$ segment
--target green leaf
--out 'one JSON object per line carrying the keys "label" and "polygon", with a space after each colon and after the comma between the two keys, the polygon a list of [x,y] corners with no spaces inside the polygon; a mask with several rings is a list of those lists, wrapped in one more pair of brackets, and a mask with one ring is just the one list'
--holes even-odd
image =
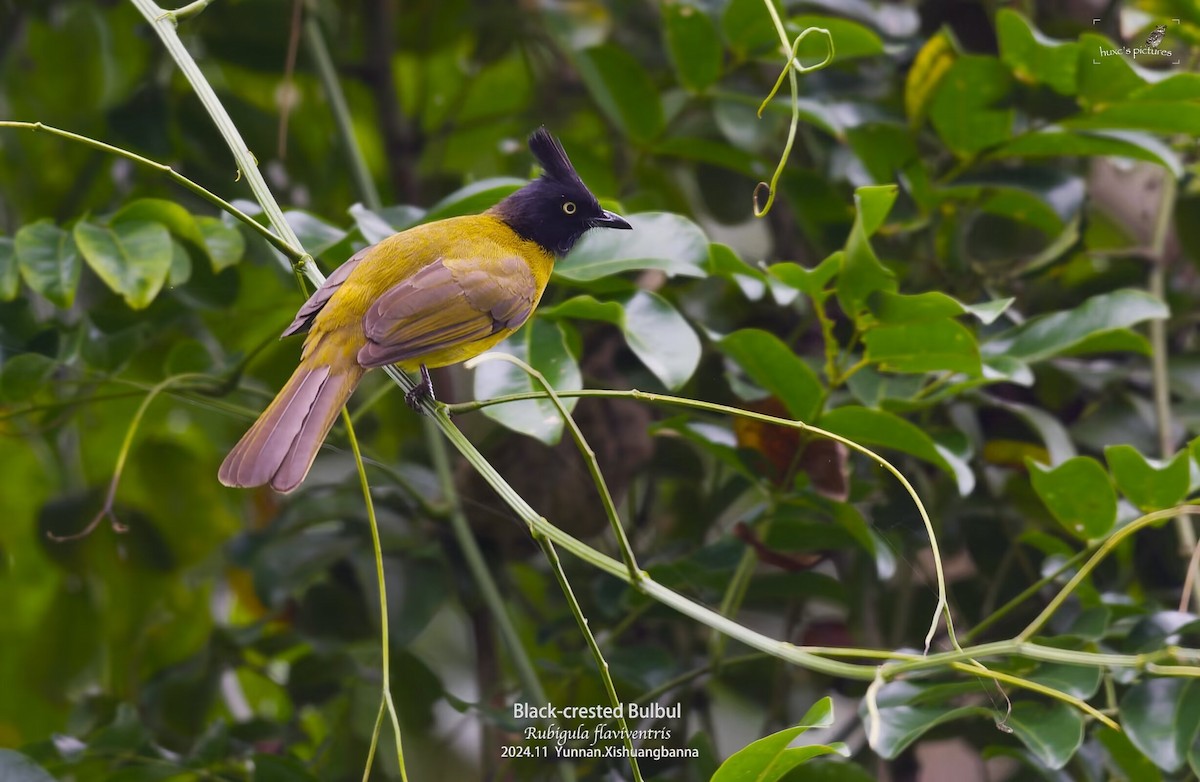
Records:
{"label": "green leaf", "polygon": [[953,195],[962,194],[965,203],[980,202],[979,207],[989,212],[1026,223],[1037,228],[1048,237],[1056,236],[1064,230],[1069,222],[1079,217],[1085,201],[1086,183],[1082,177],[1061,168],[1028,165],[987,170],[958,177],[943,192]]}
{"label": "green leaf", "polygon": [[0,394],[6,401],[15,402],[28,400],[47,383],[55,367],[55,362],[47,356],[37,353],[20,353],[6,359],[0,366]]}
{"label": "green leaf", "polygon": [[1007,98],[1011,90],[1011,75],[998,59],[989,56],[967,55],[956,60],[942,79],[930,105],[929,116],[935,128],[949,149],[962,158],[967,158],[989,147],[995,146],[1010,138],[1014,113],[1011,108],[995,108]]}
{"label": "green leaf", "polygon": [[624,319],[624,307],[617,301],[600,301],[590,295],[580,295],[567,300],[559,304],[538,309],[538,316],[548,318],[571,318],[602,321],[621,327]]}
{"label": "green leaf", "polygon": [[1149,340],[1142,335],[1127,329],[1118,329],[1112,331],[1100,332],[1085,339],[1062,353],[1063,356],[1079,356],[1100,353],[1126,352],[1150,355],[1152,350]]}
{"label": "green leaf", "polygon": [[651,212],[631,215],[627,218],[633,227],[633,231],[590,231],[583,236],[569,254],[555,265],[555,277],[576,281],[590,281],[632,270],[657,269],[671,276],[706,277],[709,253],[707,238],[695,223],[677,214]]}
{"label": "green leaf", "polygon": [[158,223],[131,220],[103,227],[82,220],[74,227],[74,239],[88,264],[110,289],[122,296],[132,309],[143,309],[153,301],[165,282],[170,270],[173,253],[170,234],[164,226]]}
{"label": "green leaf", "polygon": [[690,442],[753,484],[761,480],[761,474],[749,468],[736,444],[735,434],[729,430],[710,423],[691,420],[684,415],[653,423],[648,430],[653,436],[665,431],[675,433],[683,440]]}
{"label": "green leaf", "polygon": [[[579,366],[569,348],[567,334],[562,325],[536,317],[524,328],[493,349],[498,352],[507,352],[523,360],[541,373],[555,390],[571,390],[583,387]],[[543,398],[515,402],[483,408],[484,414],[510,429],[536,438],[548,444],[554,444],[561,438],[564,424],[552,400]],[[474,392],[476,398],[485,399],[499,396],[544,391],[541,386],[518,367],[503,361],[487,361],[475,369]],[[562,399],[568,411],[572,410],[577,398]]]}
{"label": "green leaf", "polygon": [[1200,74],[1188,72],[1178,72],[1161,81],[1137,88],[1125,97],[1129,100],[1174,101],[1189,101],[1200,100]]}
{"label": "green leaf", "polygon": [[688,2],[673,0],[663,3],[662,12],[668,52],[681,84],[693,92],[702,92],[719,79],[722,70],[723,50],[714,25],[703,9]]}
{"label": "green leaf", "polygon": [[1083,736],[1083,718],[1081,713],[1072,707],[1059,701],[1044,703],[1021,701],[1014,704],[1011,712],[1005,721],[1019,740],[1040,760],[1051,769],[1060,769],[1072,758],[1082,744]]}
{"label": "green leaf", "polygon": [[856,217],[846,244],[837,285],[837,295],[844,311],[855,318],[862,311],[866,297],[878,290],[895,291],[897,284],[894,274],[880,262],[869,242],[869,237],[879,228],[892,206],[898,193],[898,188],[894,185],[859,187],[855,193]]}
{"label": "green leaf", "polygon": [[192,260],[183,244],[175,239],[171,239],[172,256],[166,284],[169,289],[185,285],[192,276]]}
{"label": "green leaf", "polygon": [[849,755],[849,749],[841,742],[830,745],[808,745],[789,749],[788,745],[796,738],[811,728],[826,728],[833,724],[833,708],[831,698],[825,697],[816,703],[801,720],[799,725],[775,733],[751,743],[728,758],[712,777],[711,782],[774,782],[782,778],[790,771],[810,759],[829,754]]}
{"label": "green leaf", "polygon": [[1043,83],[1063,95],[1074,95],[1076,90],[1076,70],[1079,57],[1079,45],[1073,42],[1057,41],[1044,36],[1021,14],[1011,9],[1003,8],[997,12],[995,21],[1001,58],[1012,70],[1017,79],[1029,83]]}
{"label": "green leaf", "polygon": [[1088,339],[1107,331],[1126,328],[1148,320],[1167,318],[1170,313],[1165,304],[1150,294],[1138,290],[1123,289],[1090,298],[1076,308],[1035,317],[985,343],[982,348],[985,355],[1005,355],[1028,362],[1044,360],[1070,351]]}
{"label": "green leaf", "polygon": [[974,475],[967,465],[956,459],[952,461],[923,429],[889,412],[856,406],[843,406],[827,412],[821,417],[818,424],[821,428],[863,445],[891,448],[909,454],[932,464],[956,479],[960,494],[966,496],[974,489]]}
{"label": "green leaf", "polygon": [[875,233],[882,225],[895,202],[898,192],[898,187],[894,185],[876,185],[857,188],[855,192],[855,203],[857,215],[864,238],[869,237]]}
{"label": "green leaf", "polygon": [[784,262],[771,265],[768,270],[771,275],[787,285],[803,292],[815,300],[823,302],[827,294],[826,289],[830,281],[834,279],[845,263],[843,251],[838,251],[829,256],[814,268],[808,269],[791,262]]}
{"label": "green leaf", "polygon": [[368,209],[361,204],[356,204],[350,207],[349,212],[366,241],[370,244],[374,244],[419,222],[425,214],[425,210],[413,206],[403,205],[388,207],[373,211]]}
{"label": "green leaf", "polygon": [[1095,726],[1094,735],[1107,751],[1118,772],[1122,774],[1124,779],[1142,782],[1162,782],[1162,776],[1156,766],[1141,752],[1133,744],[1125,733],[1103,726]]}
{"label": "green leaf", "polygon": [[14,245],[21,276],[29,287],[60,308],[70,308],[73,303],[82,266],[78,249],[70,233],[60,229],[48,220],[42,220],[22,227],[16,234]]}
{"label": "green leaf", "polygon": [[575,58],[580,75],[602,111],[627,137],[640,142],[650,141],[662,132],[664,121],[662,105],[654,85],[646,71],[636,59],[624,49],[614,45],[606,44],[579,52]]}
{"label": "green leaf", "polygon": [[1098,667],[1074,665],[1063,663],[1042,663],[1031,673],[1024,677],[1032,681],[1043,684],[1081,699],[1089,699],[1098,691],[1102,680],[1103,669]]}
{"label": "green leaf", "polygon": [[[762,0],[728,0],[721,18],[721,28],[726,40],[734,51],[742,58],[753,55],[769,47],[778,45],[780,41],[769,14]],[[777,11],[783,16],[782,8],[777,0],[769,0],[774,3]]]}
{"label": "green leaf", "polygon": [[975,378],[983,373],[979,351],[974,334],[959,323],[948,318],[930,320],[877,327],[867,331],[864,337],[866,361],[877,363],[883,371],[906,373],[920,373],[942,371],[963,372]]}
{"label": "green leaf", "polygon": [[1058,418],[1039,407],[1012,402],[992,400],[992,404],[1010,412],[1020,418],[1041,437],[1053,465],[1061,464],[1076,455],[1076,450],[1070,434]]}
{"label": "green leaf", "polygon": [[1105,448],[1105,456],[1118,488],[1134,505],[1144,512],[1148,512],[1172,507],[1182,501],[1188,493],[1190,482],[1190,456],[1188,450],[1181,451],[1168,463],[1164,464],[1147,458],[1131,445],[1110,445]]}
{"label": "green leaf", "polygon": [[204,239],[195,217],[181,205],[169,200],[152,198],[145,198],[132,201],[122,207],[111,216],[108,223],[114,225],[125,222],[154,222],[162,224],[171,234],[200,251],[205,249]]}
{"label": "green leaf", "polygon": [[1008,143],[989,153],[989,157],[1019,157],[1104,156],[1125,157],[1149,162],[1164,166],[1176,177],[1182,176],[1182,165],[1174,151],[1160,140],[1147,134],[1125,131],[1067,131],[1054,125],[1034,132],[1021,134]]}
{"label": "green leaf", "polygon": [[1077,70],[1078,93],[1083,103],[1094,105],[1120,100],[1145,85],[1146,81],[1136,68],[1121,55],[1112,53],[1117,47],[1105,37],[1091,33],[1085,33],[1079,36],[1079,58]]}
{"label": "green leaf", "polygon": [[830,107],[840,119],[848,122],[844,132],[845,140],[874,183],[888,183],[901,176],[911,196],[923,211],[934,206],[928,168],[920,158],[913,130],[903,125],[893,124],[874,114],[869,104],[863,104],[861,122],[850,124],[846,104],[837,104]]}
{"label": "green leaf", "polygon": [[10,301],[16,298],[19,286],[19,267],[15,247],[15,243],[12,238],[0,236],[0,301]]}
{"label": "green leaf", "polygon": [[879,722],[876,731],[872,731],[864,699],[858,712],[866,727],[871,748],[884,759],[894,759],[922,735],[936,726],[966,716],[983,715],[992,716],[988,710],[977,706],[965,706],[961,707],[916,705],[933,693],[930,688],[906,682],[891,682],[881,687],[877,697]]}
{"label": "green leaf", "polygon": [[654,292],[639,290],[624,302],[624,322],[622,327],[629,346],[642,362],[669,389],[676,390],[689,380],[700,362],[701,344],[695,332],[679,312],[665,299]]}
{"label": "green leaf", "polygon": [[[1048,237],[1060,236],[1067,226],[1055,211],[1041,198],[1033,192],[1012,188],[1004,188],[991,191],[979,200],[978,207],[983,211],[1005,218],[1026,223],[1036,228]],[[1084,188],[1080,181],[1079,193],[1082,199]]]}
{"label": "green leaf", "polygon": [[254,774],[252,778],[253,782],[318,782],[319,778],[310,773],[301,761],[291,756],[257,753],[253,759]]}
{"label": "green leaf", "polygon": [[760,301],[768,289],[772,290],[778,303],[790,303],[797,294],[787,286],[741,259],[736,252],[726,245],[715,243],[710,245],[710,257],[709,274],[722,277],[735,283],[744,295],[752,301]]}
{"label": "green leaf", "polygon": [[1053,468],[1047,468],[1030,459],[1025,459],[1034,490],[1055,519],[1070,533],[1083,540],[1093,540],[1103,537],[1111,530],[1116,520],[1117,498],[1108,475],[1097,461],[1089,457],[1076,456]]}
{"label": "green leaf", "polygon": [[1152,678],[1135,683],[1125,694],[1120,703],[1120,719],[1125,734],[1136,747],[1159,768],[1172,774],[1183,768],[1200,724],[1200,684],[1194,679],[1170,678]]}
{"label": "green leaf", "polygon": [[824,398],[824,389],[816,374],[809,366],[775,335],[758,329],[742,329],[726,336],[717,343],[718,348],[745,371],[753,381],[779,399],[796,420],[812,423],[820,412]]}
{"label": "green leaf", "polygon": [[728,169],[751,176],[763,178],[769,175],[769,167],[762,159],[754,154],[727,143],[703,138],[687,136],[677,136],[663,139],[654,146],[655,154],[672,156]]}
{"label": "green leaf", "polygon": [[[807,14],[803,14],[787,20],[786,27],[792,40],[806,28],[815,27],[828,29],[835,43],[835,63],[857,58],[879,55],[884,52],[882,40],[873,30],[861,24],[841,17]],[[827,56],[828,41],[820,34],[808,34],[797,51],[797,59],[808,66],[820,62]]]}
{"label": "green leaf", "polygon": [[212,261],[213,271],[218,272],[239,262],[245,254],[245,240],[240,230],[235,227],[224,224],[219,218],[204,216],[200,216],[195,219],[203,238],[203,242]]}
{"label": "green leaf", "polygon": [[843,502],[834,505],[832,511],[834,520],[846,530],[873,557],[879,578],[886,581],[896,573],[896,556],[891,546],[865,519],[853,504]]}
{"label": "green leaf", "polygon": [[649,291],[639,290],[623,301],[600,301],[588,295],[574,297],[556,306],[538,311],[540,316],[552,318],[561,317],[578,318],[608,322],[621,329],[631,349],[665,386],[674,390],[683,385],[691,376],[699,362],[701,351],[699,339],[690,325],[669,302],[657,294]]}
{"label": "green leaf", "polygon": [[[878,778],[862,766],[851,761],[828,759],[819,763],[808,766],[803,771],[785,778],[785,782],[850,782],[877,782]],[[887,6],[892,9],[897,6]]]}
{"label": "green leaf", "polygon": [[887,291],[876,291],[870,295],[867,302],[874,316],[882,323],[891,325],[941,319],[958,316],[967,311],[959,301],[948,295],[937,291],[932,291],[912,295],[895,293]]}
{"label": "green leaf", "polygon": [[1034,379],[1032,370],[1023,362],[1002,355],[984,357],[983,364],[985,377],[989,379],[997,379],[1028,387],[1033,385]]}
{"label": "green leaf", "polygon": [[311,214],[298,210],[291,210],[284,213],[286,221],[297,235],[303,248],[314,256],[320,255],[346,238],[346,231]]}
{"label": "green leaf", "polygon": [[1061,121],[1061,125],[1068,128],[1097,129],[1141,130],[1162,134],[1187,134],[1191,136],[1200,135],[1200,104],[1182,101],[1159,101],[1141,100],[1109,105],[1087,114],[1071,117]]}
{"label": "green leaf", "polygon": [[909,126],[915,129],[920,127],[928,114],[930,105],[942,81],[955,62],[958,56],[954,42],[947,31],[943,29],[931,36],[918,52],[906,77],[904,98],[906,114],[909,120]]}
{"label": "green leaf", "polygon": [[0,778],[8,782],[55,782],[54,777],[25,755],[10,749],[0,748]]}
{"label": "green leaf", "polygon": [[420,219],[421,224],[456,216],[476,214],[494,205],[504,198],[527,184],[527,180],[508,177],[493,177],[471,183],[451,193],[433,205]]}
{"label": "green leaf", "polygon": [[996,299],[976,304],[966,304],[962,305],[965,311],[979,319],[985,325],[990,325],[996,320],[1011,306],[1015,299],[1011,297],[1000,299]]}

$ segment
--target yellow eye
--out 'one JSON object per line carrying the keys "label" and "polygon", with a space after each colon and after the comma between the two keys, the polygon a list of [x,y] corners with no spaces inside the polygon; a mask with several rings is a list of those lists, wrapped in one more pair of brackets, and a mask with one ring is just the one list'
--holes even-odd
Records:
{"label": "yellow eye", "polygon": [[577,208],[574,202],[567,201],[563,205],[563,211],[568,215],[572,215],[576,212]]}

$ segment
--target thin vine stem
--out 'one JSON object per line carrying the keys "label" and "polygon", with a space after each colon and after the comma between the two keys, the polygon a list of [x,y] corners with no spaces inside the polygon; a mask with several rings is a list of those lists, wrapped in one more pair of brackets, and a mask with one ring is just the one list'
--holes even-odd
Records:
{"label": "thin vine stem", "polygon": [[158,395],[170,387],[186,380],[190,380],[205,376],[197,373],[186,373],[169,377],[152,387],[145,395],[129,423],[118,454],[111,479],[101,508],[89,523],[79,532],[63,535],[46,532],[47,538],[58,543],[77,540],[89,536],[107,517],[114,532],[123,533],[128,531],[128,527],[117,519],[114,510],[115,497],[134,438],[150,405]]}
{"label": "thin vine stem", "polygon": [[[236,180],[244,178],[279,237],[293,248],[303,248],[296,234],[287,222],[258,168],[258,162],[242,138],[240,133],[196,63],[180,39],[176,29],[179,12],[166,12],[151,0],[129,0],[149,23],[189,83],[229,147],[237,164]],[[296,264],[309,269],[316,269],[310,255],[302,253]]]}
{"label": "thin vine stem", "polygon": [[[174,32],[174,20],[164,19],[159,8],[149,0],[130,0],[153,26],[201,98],[234,153],[240,174],[244,174],[272,225],[293,251],[288,257],[299,258],[296,270],[318,286],[325,278],[308,259],[257,169],[256,162],[196,65]],[[870,681],[877,692],[886,666],[871,666],[841,662],[806,653],[790,644],[773,640],[736,623],[647,578],[631,585],[647,596],[756,649],[799,665],[838,676]],[[549,524],[513,490],[449,419],[449,408],[429,402],[425,406],[440,430],[520,517],[556,544],[602,570],[622,580],[631,580],[624,566]],[[686,406],[721,414],[736,414],[786,426],[813,429],[797,422],[727,408],[716,404],[634,392],[635,398]],[[980,656],[977,649],[962,650],[953,634],[936,541],[932,540],[939,579],[939,603],[929,641],[942,611],[946,614],[949,635],[959,654]],[[834,435],[834,439],[889,466],[868,449]],[[413,381],[392,367],[387,373],[407,389],[413,388]],[[1091,664],[1087,653],[1068,652],[1078,664]],[[932,526],[917,497],[918,504],[932,539]],[[895,473],[915,499],[915,492],[902,475]],[[780,30],[778,15],[770,8]],[[970,672],[982,675],[973,665]],[[1191,673],[1192,667],[1180,667]]]}
{"label": "thin vine stem", "polygon": [[197,196],[238,219],[261,235],[276,249],[292,260],[298,261],[305,257],[304,253],[265,226],[220,197],[166,165],[132,152],[89,137],[38,122],[14,121],[0,121],[0,128],[21,129],[52,134],[157,170]]}
{"label": "thin vine stem", "polygon": [[[463,511],[454,482],[445,442],[430,418],[422,417],[424,435],[442,494],[447,504],[444,514],[435,511],[424,497],[413,490],[409,492],[430,517],[447,516],[452,531],[485,604],[495,623],[501,640],[509,654],[518,679],[533,702],[548,702],[545,691],[505,606],[503,599]],[[379,209],[382,202],[353,129],[353,120],[318,20],[310,14],[304,24],[305,37],[342,141],[359,194],[368,208]],[[386,386],[354,411],[350,421],[355,420],[386,391]],[[574,782],[575,776],[570,765],[560,764],[557,771],[564,782]],[[388,472],[397,482],[408,483],[394,469]]]}
{"label": "thin vine stem", "polygon": [[1064,692],[1026,678],[988,669],[973,663],[957,662],[948,666],[955,670],[994,680],[995,681],[1035,692],[1067,704],[1091,716],[1113,730],[1120,730],[1119,724],[1083,700]]}
{"label": "thin vine stem", "polygon": [[1191,514],[1200,513],[1200,505],[1182,505],[1172,508],[1148,513],[1113,532],[1096,550],[1091,557],[1075,574],[1037,617],[1016,637],[1016,641],[1026,641],[1045,625],[1057,610],[1089,573],[1123,540],[1141,529],[1182,514]]}
{"label": "thin vine stem", "polygon": [[387,711],[386,702],[381,699],[380,703],[368,748],[362,780],[362,782],[368,782],[382,728],[383,720]]}
{"label": "thin vine stem", "polygon": [[[531,701],[537,703],[549,702],[541,681],[504,603],[504,599],[469,524],[456,489],[449,461],[449,454],[433,419],[427,416],[422,419],[434,467],[442,494],[448,505],[448,515],[451,529],[484,602],[495,623],[502,643],[509,654],[518,679]],[[557,764],[559,776],[566,782],[573,782],[575,776],[572,767],[567,764]]]}
{"label": "thin vine stem", "polygon": [[368,209],[379,210],[383,204],[353,129],[353,118],[351,114],[319,22],[314,13],[308,13],[303,24],[304,38],[330,107],[330,111],[337,125],[339,135],[342,139],[349,169],[359,193]]}
{"label": "thin vine stem", "polygon": [[963,640],[967,642],[971,641],[1028,599],[1036,594],[1044,587],[1081,562],[1096,548],[1097,543],[1075,554],[1066,560],[1058,567],[1038,580],[983,619],[963,635]]}
{"label": "thin vine stem", "polygon": [[[553,387],[543,374],[515,356],[498,353],[486,353],[465,363],[469,369],[490,360],[501,360],[515,365],[542,386],[571,434],[588,467],[623,555],[631,583],[637,584],[644,576],[638,565],[622,526],[609,490],[593,450],[564,404],[556,395]],[[597,668],[611,704],[617,711],[617,720],[635,781],[642,782],[642,777],[628,728],[608,665],[562,567],[561,562],[552,542],[531,526],[530,532],[541,548],[556,577],[561,590],[597,664]]]}
{"label": "thin vine stem", "polygon": [[466,362],[464,366],[471,369],[486,361],[501,360],[515,365],[540,384],[563,420],[587,466],[600,498],[632,583],[636,583],[644,574],[639,566],[623,527],[609,489],[601,471],[594,451],[553,387],[541,373],[517,357],[501,353],[485,353]]}
{"label": "thin vine stem", "polygon": [[[730,416],[739,417],[803,431],[841,443],[876,462],[898,480],[914,502],[923,521],[929,540],[935,572],[938,598],[930,628],[925,639],[925,652],[929,650],[941,617],[945,619],[950,642],[956,648],[961,649],[955,634],[949,609],[944,571],[940,552],[932,522],[918,494],[900,470],[874,451],[848,438],[802,422],[709,402],[635,390],[625,391],[556,392],[562,397],[589,395],[629,398],[655,403],[682,407]],[[545,395],[538,392],[528,392],[446,407],[446,411],[464,412],[492,405],[527,399],[541,398]]]}
{"label": "thin vine stem", "polygon": [[[761,182],[756,186],[753,196],[753,209],[755,217],[764,217],[770,210],[776,197],[779,180],[793,148],[800,117],[797,73],[807,73],[824,67],[833,60],[835,53],[833,37],[826,28],[810,27],[801,32],[789,46],[786,31],[772,0],[764,0],[766,6],[781,41],[782,51],[788,55],[788,59],[771,91],[760,105],[758,112],[759,118],[779,90],[785,77],[789,79],[792,112],[789,130],[782,155],[769,183]],[[829,46],[825,59],[813,66],[803,66],[797,59],[797,52],[802,41],[813,31],[824,35]],[[760,193],[764,186],[767,190],[767,202],[760,207],[759,200]]]}
{"label": "thin vine stem", "polygon": [[607,663],[569,582],[553,544],[546,536],[534,531],[533,535],[548,561],[580,631],[583,636],[595,661],[607,695],[617,714],[616,721],[627,751],[628,759],[635,782],[644,782],[641,773],[634,749],[630,732]]}
{"label": "thin vine stem", "polygon": [[[1167,323],[1165,319],[1153,319],[1149,325],[1153,401],[1160,456],[1164,460],[1171,459],[1175,451],[1168,365]],[[1149,293],[1161,301],[1165,301],[1168,255],[1166,247],[1178,188],[1175,176],[1165,169],[1161,178],[1161,191],[1156,219],[1149,246],[1145,255],[1149,265]],[[1185,582],[1185,589],[1191,588],[1191,595],[1185,591],[1180,602],[1182,611],[1191,597],[1200,605],[1200,582],[1192,576],[1196,565],[1197,535],[1190,515],[1181,515],[1175,518],[1175,531],[1181,555],[1188,559],[1188,572]]]}
{"label": "thin vine stem", "polygon": [[[364,463],[353,425],[347,410],[343,406],[341,413],[359,477],[373,545],[379,594],[381,634],[382,674],[382,692],[381,709],[385,707],[392,723],[401,778],[406,782],[408,778],[404,760],[400,725],[391,693],[390,678],[390,645],[386,585],[381,542],[376,515]],[[364,775],[364,781],[369,777],[370,765],[380,725],[377,719],[375,733],[372,738],[372,748],[368,755],[368,762]]]}

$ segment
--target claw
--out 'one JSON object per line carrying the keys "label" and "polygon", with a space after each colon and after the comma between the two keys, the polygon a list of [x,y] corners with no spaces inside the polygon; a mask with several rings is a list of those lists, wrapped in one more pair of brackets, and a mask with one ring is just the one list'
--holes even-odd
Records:
{"label": "claw", "polygon": [[423,404],[426,400],[436,401],[431,377],[428,369],[423,363],[420,368],[421,381],[412,389],[405,394],[405,400],[409,407],[422,414],[426,413]]}

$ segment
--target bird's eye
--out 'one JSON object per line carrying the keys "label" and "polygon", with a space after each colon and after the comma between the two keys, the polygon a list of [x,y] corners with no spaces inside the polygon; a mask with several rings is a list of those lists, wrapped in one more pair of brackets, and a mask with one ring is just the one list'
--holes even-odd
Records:
{"label": "bird's eye", "polygon": [[564,212],[568,215],[572,215],[576,212],[577,208],[575,202],[568,201],[563,204],[562,208]]}

